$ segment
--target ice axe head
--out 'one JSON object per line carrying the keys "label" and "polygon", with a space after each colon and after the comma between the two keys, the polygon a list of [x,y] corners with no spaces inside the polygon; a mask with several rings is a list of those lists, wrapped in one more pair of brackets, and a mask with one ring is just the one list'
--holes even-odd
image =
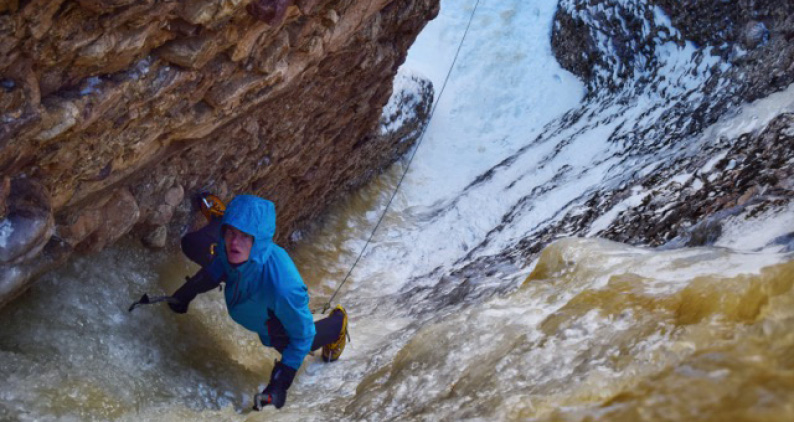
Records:
{"label": "ice axe head", "polygon": [[165,301],[171,303],[177,303],[178,300],[170,296],[159,296],[154,298],[150,298],[147,293],[142,295],[141,299],[131,305],[128,310],[130,312],[134,309],[140,305],[146,305],[153,304]]}

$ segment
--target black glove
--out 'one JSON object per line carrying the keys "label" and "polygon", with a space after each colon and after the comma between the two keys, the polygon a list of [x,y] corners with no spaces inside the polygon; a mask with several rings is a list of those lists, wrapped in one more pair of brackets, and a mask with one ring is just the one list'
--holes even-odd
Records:
{"label": "black glove", "polygon": [[254,402],[254,410],[260,410],[265,406],[270,404],[274,405],[278,410],[283,407],[286,401],[287,391],[292,383],[297,371],[294,369],[277,361],[271,373],[270,381],[267,387],[261,393],[256,395]]}
{"label": "black glove", "polygon": [[189,305],[189,301],[185,302],[181,300],[174,297],[175,301],[168,301],[168,305],[172,311],[179,314],[183,314],[187,312]]}
{"label": "black glove", "polygon": [[221,282],[213,280],[208,271],[203,268],[192,277],[186,277],[186,282],[171,296],[176,300],[167,302],[173,312],[183,314],[187,312],[190,303],[199,293],[203,293],[217,287]]}

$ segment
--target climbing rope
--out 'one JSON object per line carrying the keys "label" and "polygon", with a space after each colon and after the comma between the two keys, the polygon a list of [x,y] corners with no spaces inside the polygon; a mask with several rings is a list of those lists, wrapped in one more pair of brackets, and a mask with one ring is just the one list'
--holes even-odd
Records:
{"label": "climbing rope", "polygon": [[444,92],[469,30],[479,4],[481,0],[477,0],[472,10],[465,30],[455,54],[451,65],[447,73],[438,96],[438,99],[433,106],[427,124],[423,128],[416,146],[410,155],[409,160],[392,194],[365,244],[345,277],[329,299],[323,306],[321,313],[324,314],[330,309],[332,302],[343,286],[347,281],[355,268],[361,259],[366,249],[371,242],[376,232],[384,219],[387,212],[398,192],[408,172],[416,154],[424,138],[426,130],[433,118],[437,107]]}

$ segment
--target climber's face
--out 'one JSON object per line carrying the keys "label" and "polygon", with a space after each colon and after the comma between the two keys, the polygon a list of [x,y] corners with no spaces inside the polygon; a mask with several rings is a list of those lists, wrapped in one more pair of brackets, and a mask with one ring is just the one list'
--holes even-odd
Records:
{"label": "climber's face", "polygon": [[246,262],[249,258],[254,239],[252,236],[231,226],[225,226],[223,232],[227,258],[230,264],[240,264]]}

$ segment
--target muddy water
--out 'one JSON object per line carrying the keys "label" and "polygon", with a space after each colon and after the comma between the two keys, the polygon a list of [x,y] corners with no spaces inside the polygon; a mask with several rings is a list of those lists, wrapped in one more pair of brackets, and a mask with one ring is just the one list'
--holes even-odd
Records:
{"label": "muddy water", "polygon": [[[401,310],[411,303],[394,303],[392,295],[377,296],[382,278],[353,276],[338,299],[350,308],[353,341],[341,360],[330,365],[308,356],[283,410],[249,413],[251,395],[263,386],[276,353],[259,345],[256,337],[234,325],[227,316],[220,291],[198,297],[187,315],[175,315],[158,305],[128,313],[127,306],[145,292],[171,292],[194,268],[177,255],[155,254],[130,243],[75,262],[41,280],[24,297],[0,311],[0,378],[0,420],[317,420],[338,419],[383,420],[611,420],[630,421],[739,420],[794,421],[794,262],[791,256],[772,252],[745,253],[723,248],[683,249],[659,252],[593,239],[563,239],[547,247],[511,293],[467,305],[452,313],[442,308],[416,316]],[[379,183],[342,206],[295,255],[311,289],[314,304],[321,304],[348,269],[376,216],[361,212],[385,202],[384,190],[394,185],[394,175],[386,175]],[[408,217],[389,216],[384,233],[408,221]],[[376,235],[375,243],[389,242],[389,235]]]}
{"label": "muddy water", "polygon": [[364,378],[348,410],[354,417],[388,417],[394,414],[424,420],[477,418],[511,420],[621,420],[625,421],[754,420],[792,420],[794,416],[794,291],[794,262],[776,254],[743,254],[721,249],[701,249],[654,252],[599,240],[563,239],[547,248],[531,275],[515,293],[428,323],[418,330],[387,367]]}

